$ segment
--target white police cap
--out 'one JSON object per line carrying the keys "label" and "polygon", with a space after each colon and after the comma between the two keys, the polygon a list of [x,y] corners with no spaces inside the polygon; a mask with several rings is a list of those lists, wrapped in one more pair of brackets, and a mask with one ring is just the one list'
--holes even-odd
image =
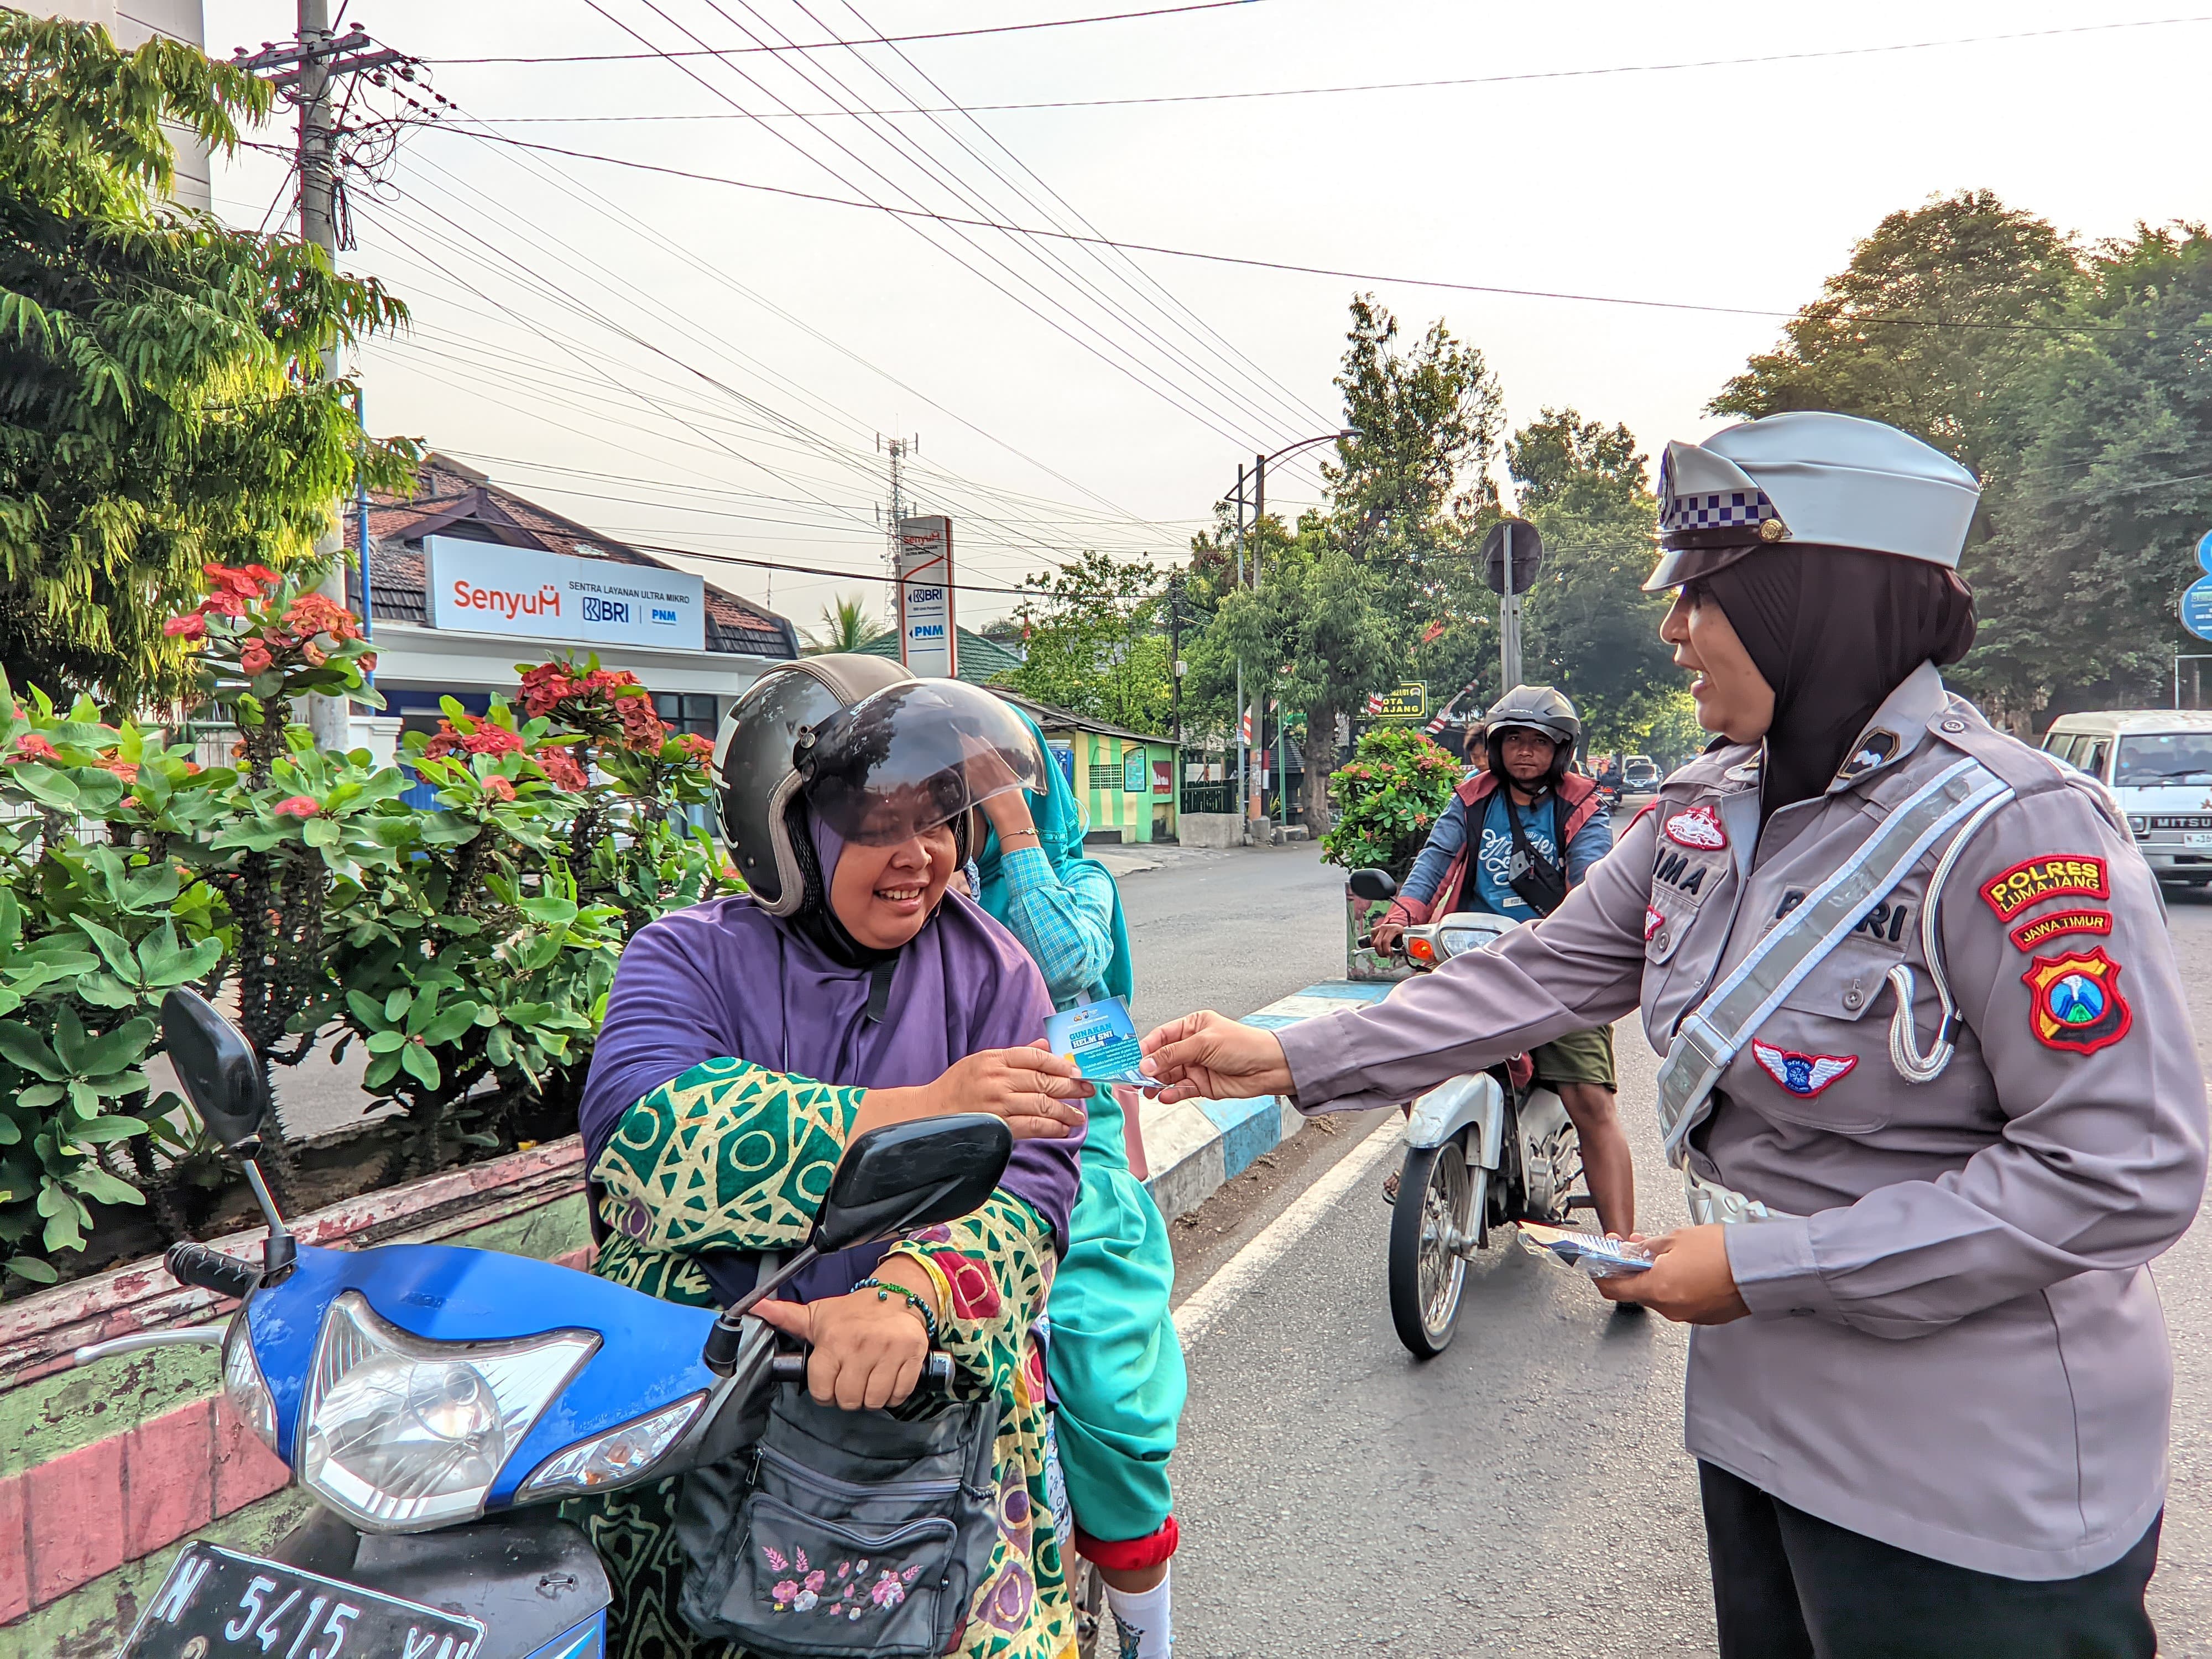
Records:
{"label": "white police cap", "polygon": [[1669,589],[1735,562],[1759,547],[1787,542],[1832,545],[1887,553],[1955,569],[1978,501],[1978,482],[1968,469],[1911,434],[1881,422],[1833,413],[1802,410],[1733,425],[1700,444],[1669,442],[1662,459],[1658,488],[1662,556],[1645,591]]}

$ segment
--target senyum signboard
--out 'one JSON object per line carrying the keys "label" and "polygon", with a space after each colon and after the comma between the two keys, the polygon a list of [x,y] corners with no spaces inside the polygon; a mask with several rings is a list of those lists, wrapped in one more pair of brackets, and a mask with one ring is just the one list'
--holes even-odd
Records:
{"label": "senyum signboard", "polygon": [[599,647],[623,645],[690,652],[705,651],[704,579],[685,573],[609,559],[586,558],[433,535],[425,538],[431,626],[446,630]]}
{"label": "senyum signboard", "polygon": [[952,549],[951,520],[943,514],[902,518],[899,522],[898,595],[901,659],[910,671],[920,677],[953,678],[957,672],[957,647],[952,594]]}

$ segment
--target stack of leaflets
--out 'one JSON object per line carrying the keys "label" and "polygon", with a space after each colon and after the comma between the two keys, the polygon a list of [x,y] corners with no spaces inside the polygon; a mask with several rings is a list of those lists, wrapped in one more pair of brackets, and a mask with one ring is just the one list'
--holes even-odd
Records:
{"label": "stack of leaflets", "polygon": [[1522,1248],[1595,1279],[1645,1272],[1653,1265],[1653,1258],[1645,1246],[1584,1231],[1523,1221],[1516,1227]]}

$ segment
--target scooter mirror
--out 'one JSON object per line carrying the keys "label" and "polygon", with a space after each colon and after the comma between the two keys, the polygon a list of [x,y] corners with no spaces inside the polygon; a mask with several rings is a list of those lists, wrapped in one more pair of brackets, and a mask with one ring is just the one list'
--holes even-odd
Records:
{"label": "scooter mirror", "polygon": [[182,1087],[207,1127],[228,1150],[248,1158],[258,1151],[258,1135],[270,1103],[264,1076],[245,1036],[198,993],[181,988],[169,991],[162,1001],[161,1023],[164,1045]]}
{"label": "scooter mirror", "polygon": [[1397,890],[1396,882],[1383,870],[1374,868],[1365,868],[1352,872],[1347,883],[1351,893],[1360,899],[1377,902],[1389,901],[1395,896]]}
{"label": "scooter mirror", "polygon": [[810,1243],[821,1253],[827,1254],[966,1215],[979,1207],[998,1185],[1012,1150],[1012,1133],[1002,1118],[985,1114],[968,1114],[892,1124],[870,1131],[851,1143],[833,1176]]}

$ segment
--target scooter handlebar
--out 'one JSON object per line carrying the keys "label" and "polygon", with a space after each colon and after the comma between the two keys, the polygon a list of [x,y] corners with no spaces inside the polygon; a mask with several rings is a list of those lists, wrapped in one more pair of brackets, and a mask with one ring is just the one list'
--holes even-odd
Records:
{"label": "scooter handlebar", "polygon": [[258,1266],[197,1243],[182,1243],[171,1247],[165,1256],[165,1267],[177,1282],[211,1291],[228,1297],[243,1300],[258,1284],[262,1274]]}
{"label": "scooter handlebar", "polygon": [[[954,1364],[950,1354],[933,1351],[927,1356],[916,1387],[945,1390],[950,1388],[954,1374]],[[808,1356],[803,1353],[779,1353],[770,1359],[769,1377],[776,1382],[805,1382],[807,1375]]]}

